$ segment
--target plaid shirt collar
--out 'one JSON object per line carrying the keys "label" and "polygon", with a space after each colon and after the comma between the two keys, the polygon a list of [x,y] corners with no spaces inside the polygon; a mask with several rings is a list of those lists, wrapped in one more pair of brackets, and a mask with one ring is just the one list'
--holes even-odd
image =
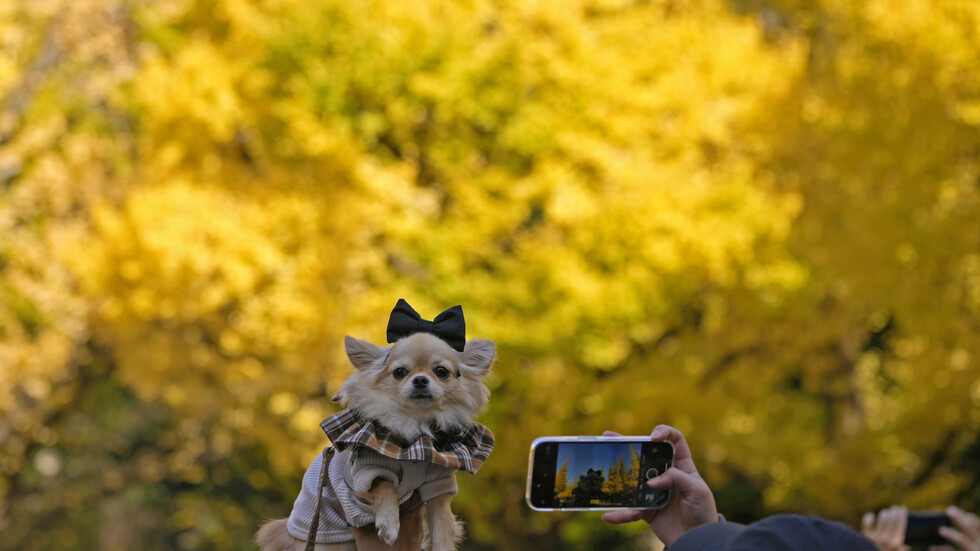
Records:
{"label": "plaid shirt collar", "polygon": [[357,410],[348,408],[324,420],[320,425],[332,443],[341,451],[349,447],[365,446],[385,456],[397,460],[428,462],[455,470],[461,469],[474,474],[488,457],[494,444],[494,436],[488,428],[475,422],[460,432],[452,434],[437,431],[434,437],[422,434],[414,441],[408,442],[371,419],[362,418]]}

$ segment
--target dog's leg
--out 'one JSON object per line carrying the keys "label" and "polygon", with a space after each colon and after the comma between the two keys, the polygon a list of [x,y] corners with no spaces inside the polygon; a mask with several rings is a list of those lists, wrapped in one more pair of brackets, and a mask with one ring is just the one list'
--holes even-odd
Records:
{"label": "dog's leg", "polygon": [[394,485],[388,480],[379,479],[374,481],[369,491],[357,495],[370,504],[375,514],[375,524],[377,528],[378,535],[386,544],[390,545],[394,543],[398,536],[400,527],[398,496]]}
{"label": "dog's leg", "polygon": [[429,551],[454,551],[458,542],[462,536],[462,526],[450,509],[453,494],[444,494],[434,498],[427,503],[427,514],[429,530]]}

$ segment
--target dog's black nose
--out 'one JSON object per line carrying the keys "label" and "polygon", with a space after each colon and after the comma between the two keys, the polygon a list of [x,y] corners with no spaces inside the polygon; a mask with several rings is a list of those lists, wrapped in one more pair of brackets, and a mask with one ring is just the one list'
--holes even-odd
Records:
{"label": "dog's black nose", "polygon": [[429,378],[422,376],[416,376],[412,381],[413,386],[417,388],[423,388],[429,386]]}

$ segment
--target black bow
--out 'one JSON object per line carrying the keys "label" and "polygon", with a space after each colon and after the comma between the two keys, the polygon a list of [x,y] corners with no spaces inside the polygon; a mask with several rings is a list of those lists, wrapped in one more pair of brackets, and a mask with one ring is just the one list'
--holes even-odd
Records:
{"label": "black bow", "polygon": [[423,320],[417,312],[403,299],[399,299],[391,314],[387,328],[387,343],[394,343],[400,338],[420,332],[424,332],[432,334],[443,340],[457,351],[462,352],[465,346],[465,324],[462,307],[458,305],[448,309],[441,313],[432,321]]}

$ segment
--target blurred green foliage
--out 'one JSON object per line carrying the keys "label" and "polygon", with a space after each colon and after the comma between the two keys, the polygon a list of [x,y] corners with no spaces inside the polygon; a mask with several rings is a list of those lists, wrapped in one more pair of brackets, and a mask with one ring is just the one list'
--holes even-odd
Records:
{"label": "blurred green foliage", "polygon": [[491,338],[499,347],[490,408],[480,419],[498,435],[495,453],[477,476],[461,475],[456,509],[469,529],[464,549],[629,549],[651,544],[646,526],[607,527],[594,515],[532,513],[522,502],[528,445],[541,434],[647,433],[659,422],[683,429],[727,517],[744,521],[777,511],[815,513],[855,523],[861,512],[899,501],[915,508],[978,505],[980,425],[980,89],[980,7],[969,1],[642,0],[345,2],[330,0],[10,0],[0,4],[0,542],[4,549],[247,549],[259,521],[288,514],[304,468],[325,442],[317,422],[335,411],[329,399],[350,370],[340,343],[347,334],[381,343],[389,309],[403,296],[428,319],[449,305],[463,304],[471,337]]}

